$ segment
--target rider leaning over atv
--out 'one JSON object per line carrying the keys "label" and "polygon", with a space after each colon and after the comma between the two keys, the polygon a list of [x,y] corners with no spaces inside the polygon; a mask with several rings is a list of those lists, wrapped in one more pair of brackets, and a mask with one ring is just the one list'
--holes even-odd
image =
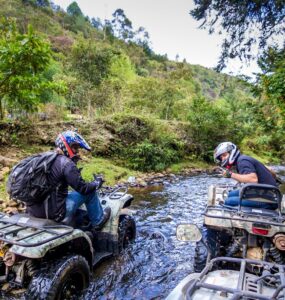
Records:
{"label": "rider leaning over atv", "polygon": [[[49,196],[44,202],[31,204],[27,205],[27,212],[33,216],[41,218],[46,218],[54,220],[58,222],[63,222],[69,224],[73,220],[77,210],[83,204],[85,204],[87,209],[88,215],[92,225],[92,231],[96,231],[102,228],[103,226],[110,217],[111,209],[108,207],[103,211],[96,191],[101,187],[103,180],[102,178],[98,178],[92,182],[88,183],[83,180],[81,176],[80,171],[77,167],[76,164],[80,158],[79,153],[80,148],[90,151],[90,147],[83,137],[74,131],[66,131],[59,134],[55,142],[56,150],[58,154],[51,167],[48,179],[54,188]],[[68,192],[68,186],[72,187],[74,191]]]}
{"label": "rider leaning over atv", "polygon": [[[231,256],[242,248],[242,251],[245,251],[246,247],[257,247],[256,245],[252,246],[257,239],[254,237],[254,234],[250,235],[251,239],[239,234],[244,230],[238,227],[236,232],[236,227],[225,226],[225,219],[221,216],[225,213],[223,211],[226,206],[232,206],[234,210],[226,209],[234,214],[235,210],[234,207],[240,205],[240,189],[234,189],[229,191],[226,199],[222,206],[206,208],[204,224],[202,229],[203,239],[206,241],[207,247],[201,242],[196,243],[194,265],[195,272],[200,272],[206,265],[208,254],[211,259],[218,256]],[[223,176],[227,178],[231,178],[240,183],[244,183],[263,186],[276,188],[277,184],[275,178],[265,166],[257,160],[249,156],[241,154],[236,145],[230,142],[223,142],[217,146],[214,152],[214,160],[223,170]],[[255,209],[257,211],[264,209],[276,210],[278,206],[276,199],[271,199],[274,201],[258,201],[253,198],[243,198],[240,206]],[[219,217],[214,219],[218,222],[210,222],[213,220],[206,216],[209,212],[216,212]],[[267,197],[274,197],[275,193],[268,193]],[[257,216],[257,220],[260,220],[260,216]]]}
{"label": "rider leaning over atv", "polygon": [[[219,144],[214,151],[214,158],[215,162],[225,169],[223,171],[223,176],[227,178],[231,178],[241,183],[255,183],[266,184],[270,185],[277,186],[276,181],[270,170],[266,167],[260,162],[252,157],[241,154],[239,150],[236,145],[230,142],[224,142]],[[275,209],[277,208],[277,204],[270,204],[256,201],[252,201],[242,200],[242,205],[260,208]],[[233,206],[237,206],[239,203],[239,190],[234,190],[229,192],[228,197],[225,202],[225,205]],[[235,167],[237,173],[233,172],[231,168]]]}

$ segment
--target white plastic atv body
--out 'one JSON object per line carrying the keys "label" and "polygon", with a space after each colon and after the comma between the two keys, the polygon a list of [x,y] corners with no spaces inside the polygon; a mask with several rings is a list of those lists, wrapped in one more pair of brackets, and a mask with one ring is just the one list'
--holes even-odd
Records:
{"label": "white plastic atv body", "polygon": [[[174,289],[165,300],[184,300],[188,299],[197,300],[210,300],[241,299],[261,299],[266,300],[281,299],[285,299],[284,288],[284,266],[246,259],[228,258],[220,257],[209,262],[204,270],[200,273],[193,273],[184,278]],[[223,269],[219,269],[222,265]]]}
{"label": "white plastic atv body", "polygon": [[[232,207],[223,205],[228,193],[233,187],[224,185],[222,186],[212,186],[209,187],[208,194],[208,201],[204,216],[205,214],[204,224],[210,227],[224,229],[230,229],[237,228],[246,230],[250,234],[272,237],[279,233],[285,233],[285,218],[283,215],[284,200],[280,194],[277,201],[280,201],[280,206],[275,210],[265,209],[261,208],[247,207],[239,206],[241,207]],[[267,201],[261,197],[255,197],[251,200],[263,202]]]}
{"label": "white plastic atv body", "polygon": [[[7,291],[21,289],[27,289],[27,299],[74,299],[72,294],[77,293],[88,287],[90,272],[95,265],[102,259],[117,254],[127,245],[129,241],[134,240],[136,233],[135,222],[131,216],[132,212],[128,208],[134,198],[127,193],[127,189],[109,192],[102,192],[100,199],[103,208],[111,207],[111,216],[102,229],[94,237],[90,232],[57,223],[51,220],[35,218],[25,214],[18,214],[11,216],[0,213],[0,297],[2,291]],[[38,289],[43,281],[46,289]]]}

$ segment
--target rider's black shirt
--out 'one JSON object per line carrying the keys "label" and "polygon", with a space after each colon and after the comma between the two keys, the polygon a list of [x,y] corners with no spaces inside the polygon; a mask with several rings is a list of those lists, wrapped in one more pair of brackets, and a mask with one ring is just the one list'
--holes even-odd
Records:
{"label": "rider's black shirt", "polygon": [[35,217],[52,219],[58,222],[62,220],[65,216],[66,210],[66,199],[68,192],[68,186],[70,186],[76,191],[83,195],[87,195],[96,190],[97,186],[95,182],[88,183],[83,180],[81,176],[80,171],[72,160],[63,155],[58,155],[53,164],[52,165],[49,175],[49,180],[52,186],[54,187],[47,201],[42,203],[37,203],[27,206],[27,212]]}
{"label": "rider's black shirt", "polygon": [[262,163],[255,159],[249,156],[244,155],[240,155],[237,160],[236,163],[236,167],[239,174],[245,174],[256,173],[258,178],[258,183],[263,184],[267,184],[275,186],[277,186],[276,180],[270,172]]}

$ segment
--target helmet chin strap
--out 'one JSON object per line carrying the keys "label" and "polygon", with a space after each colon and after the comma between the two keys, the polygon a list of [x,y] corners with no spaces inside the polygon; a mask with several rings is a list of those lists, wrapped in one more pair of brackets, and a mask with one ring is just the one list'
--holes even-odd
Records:
{"label": "helmet chin strap", "polygon": [[72,159],[74,156],[75,155],[71,149],[63,135],[60,135],[60,137],[66,148],[68,152],[70,158]]}

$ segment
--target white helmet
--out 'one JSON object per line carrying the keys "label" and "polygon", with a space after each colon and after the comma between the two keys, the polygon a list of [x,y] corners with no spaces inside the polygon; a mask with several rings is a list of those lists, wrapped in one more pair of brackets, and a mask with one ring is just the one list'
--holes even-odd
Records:
{"label": "white helmet", "polygon": [[[240,153],[236,145],[230,142],[223,142],[218,145],[214,151],[214,161],[222,167],[227,167],[225,166],[234,164],[235,160],[236,160]],[[227,152],[230,154],[227,160],[222,161],[220,157],[223,153],[225,153]]]}

